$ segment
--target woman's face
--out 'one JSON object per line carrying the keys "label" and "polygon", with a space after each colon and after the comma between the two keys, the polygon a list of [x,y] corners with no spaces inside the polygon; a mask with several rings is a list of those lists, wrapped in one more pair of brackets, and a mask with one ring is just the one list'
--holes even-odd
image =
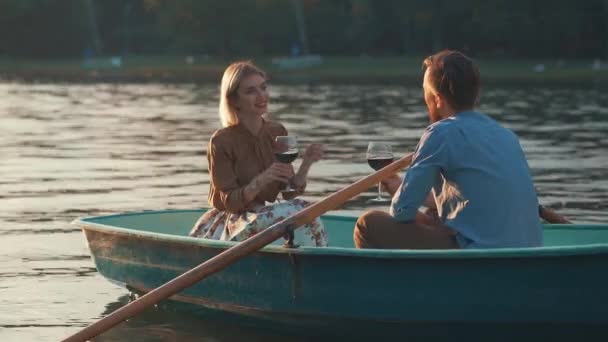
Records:
{"label": "woman's face", "polygon": [[238,111],[239,115],[257,115],[261,116],[267,112],[268,103],[269,97],[267,87],[266,79],[258,74],[253,74],[245,77],[240,83],[236,93],[237,95],[234,104]]}

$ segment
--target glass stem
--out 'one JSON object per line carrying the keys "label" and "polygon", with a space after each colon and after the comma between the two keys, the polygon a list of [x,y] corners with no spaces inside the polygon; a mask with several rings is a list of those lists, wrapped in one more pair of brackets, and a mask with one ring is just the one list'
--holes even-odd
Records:
{"label": "glass stem", "polygon": [[379,182],[378,185],[378,195],[377,199],[380,200],[382,199],[381,188],[381,182]]}

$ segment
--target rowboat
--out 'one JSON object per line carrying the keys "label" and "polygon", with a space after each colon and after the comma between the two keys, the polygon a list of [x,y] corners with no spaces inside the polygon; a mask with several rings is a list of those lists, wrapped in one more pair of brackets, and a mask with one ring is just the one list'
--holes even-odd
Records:
{"label": "rowboat", "polygon": [[[354,248],[352,234],[356,217],[344,215],[323,215],[322,219],[329,236],[330,248],[307,247],[289,248],[271,245],[241,259],[224,270],[171,297],[168,302],[191,311],[207,315],[212,312],[274,323],[315,327],[339,324],[353,328],[359,323],[398,326],[409,324],[549,323],[608,324],[608,225],[544,225],[544,247],[464,250],[362,250]],[[73,222],[84,231],[91,254],[98,271],[111,282],[122,285],[137,293],[148,292],[234,245],[230,242],[187,237],[188,231],[205,210],[149,211],[83,218]]]}

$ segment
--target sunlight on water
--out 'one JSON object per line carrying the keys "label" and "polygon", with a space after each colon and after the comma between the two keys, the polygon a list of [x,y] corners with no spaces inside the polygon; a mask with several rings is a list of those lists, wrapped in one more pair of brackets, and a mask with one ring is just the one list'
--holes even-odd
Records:
{"label": "sunlight on water", "polygon": [[[68,223],[77,217],[150,209],[206,207],[208,179],[205,151],[208,139],[219,124],[217,116],[217,86],[147,84],[143,85],[92,84],[64,85],[1,83],[0,88],[0,144],[2,160],[0,166],[0,308],[0,341],[54,341],[106,314],[125,302],[125,290],[109,283],[96,273],[82,234]],[[578,222],[608,222],[608,192],[608,100],[601,91],[592,89],[542,89],[520,87],[489,90],[483,93],[481,109],[517,133],[526,152],[542,202]],[[271,117],[281,121],[302,144],[321,142],[327,145],[327,158],[312,168],[306,199],[317,200],[372,172],[364,158],[368,140],[390,141],[398,157],[411,152],[427,123],[420,87],[332,85],[277,85],[272,88]],[[279,335],[256,332],[230,332],[232,328],[215,324],[189,321],[184,315],[172,320],[165,316],[153,313],[121,326],[100,340],[191,340],[225,341],[244,336],[257,340],[271,340]],[[368,200],[375,196],[375,187],[341,208],[354,214],[369,207]]]}

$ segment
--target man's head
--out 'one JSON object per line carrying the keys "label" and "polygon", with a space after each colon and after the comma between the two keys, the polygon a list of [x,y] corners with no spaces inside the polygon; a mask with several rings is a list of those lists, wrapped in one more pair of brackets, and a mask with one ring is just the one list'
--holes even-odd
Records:
{"label": "man's head", "polygon": [[453,115],[459,112],[472,109],[478,100],[480,84],[479,72],[477,67],[470,58],[459,52],[448,50],[444,50],[425,59],[423,63],[424,77],[423,85],[425,101],[429,110],[429,116],[432,123]]}

